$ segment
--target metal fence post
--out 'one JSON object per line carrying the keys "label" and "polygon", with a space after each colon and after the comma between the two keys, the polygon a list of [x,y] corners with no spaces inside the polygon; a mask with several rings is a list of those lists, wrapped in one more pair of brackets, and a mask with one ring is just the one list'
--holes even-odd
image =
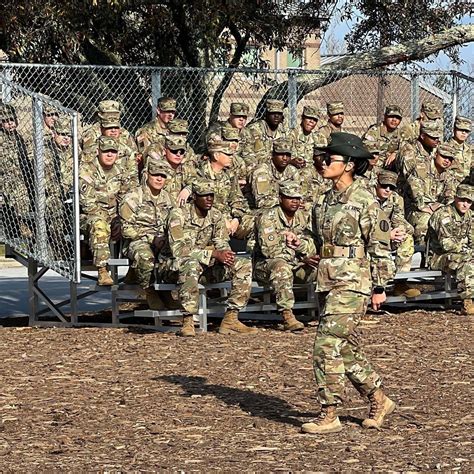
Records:
{"label": "metal fence post", "polygon": [[416,73],[411,76],[411,112],[412,120],[415,120],[419,115],[420,106],[419,101],[419,77]]}
{"label": "metal fence post", "polygon": [[289,125],[291,129],[297,126],[297,86],[298,88],[296,77],[296,72],[292,70],[288,71],[288,98],[289,120]]}
{"label": "metal fence post", "polygon": [[34,175],[35,203],[36,239],[37,250],[36,255],[37,260],[44,263],[48,261],[48,249],[46,219],[45,174],[44,149],[43,124],[43,106],[42,101],[35,97],[33,99],[33,133],[35,153],[34,160]]}
{"label": "metal fence post", "polygon": [[151,84],[152,102],[151,107],[152,105],[152,116],[153,120],[156,116],[156,112],[158,103],[158,100],[161,96],[161,71],[154,69],[151,74]]}
{"label": "metal fence post", "polygon": [[73,151],[73,224],[72,228],[73,232],[73,238],[74,252],[73,250],[74,262],[73,281],[76,283],[80,283],[81,279],[81,266],[80,243],[80,206],[79,183],[79,145],[78,122],[78,114],[75,112],[72,116],[72,123],[73,141],[72,140]]}
{"label": "metal fence post", "polygon": [[459,77],[457,73],[453,71],[452,74],[452,123],[452,127],[454,127],[454,121],[457,114],[458,116],[459,106],[458,98],[459,90]]}

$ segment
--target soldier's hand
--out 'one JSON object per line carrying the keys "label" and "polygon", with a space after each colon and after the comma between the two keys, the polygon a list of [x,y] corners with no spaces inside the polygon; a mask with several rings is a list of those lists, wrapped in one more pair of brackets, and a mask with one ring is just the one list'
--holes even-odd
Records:
{"label": "soldier's hand", "polygon": [[239,220],[236,218],[231,219],[233,220],[227,220],[226,218],[226,227],[228,231],[229,235],[233,235],[239,226]]}
{"label": "soldier's hand", "polygon": [[405,239],[407,235],[404,229],[397,227],[390,232],[390,239],[397,242],[403,242]]}
{"label": "soldier's hand", "polygon": [[143,157],[142,153],[136,153],[135,158],[137,165],[141,165],[143,161]]}
{"label": "soldier's hand", "polygon": [[384,292],[379,294],[373,293],[371,299],[371,304],[373,309],[377,311],[386,300],[386,293]]}
{"label": "soldier's hand", "polygon": [[385,168],[388,168],[395,160],[396,156],[396,152],[386,153],[386,159],[384,165]]}
{"label": "soldier's hand", "polygon": [[111,240],[113,241],[117,241],[121,239],[121,221],[119,216],[115,216],[111,222]]}
{"label": "soldier's hand", "polygon": [[300,169],[306,166],[306,161],[302,158],[293,158],[290,162],[293,166],[299,169]]}
{"label": "soldier's hand", "polygon": [[233,251],[229,250],[213,250],[212,255],[216,260],[225,265],[230,266],[234,264],[235,260],[235,255]]}
{"label": "soldier's hand", "polygon": [[428,206],[427,206],[423,208],[422,207],[421,211],[429,214],[433,214],[433,210]]}
{"label": "soldier's hand", "polygon": [[318,266],[320,260],[320,256],[318,255],[314,255],[312,256],[307,256],[302,259],[302,260],[304,263],[312,268],[316,269]]}
{"label": "soldier's hand", "polygon": [[183,189],[182,189],[178,195],[177,200],[178,205],[181,207],[186,203],[188,199],[191,194],[191,191],[185,188]]}
{"label": "soldier's hand", "polygon": [[301,242],[301,241],[297,236],[295,233],[287,231],[288,232],[284,232],[285,237],[286,241],[286,244],[289,248],[296,249],[300,246]]}

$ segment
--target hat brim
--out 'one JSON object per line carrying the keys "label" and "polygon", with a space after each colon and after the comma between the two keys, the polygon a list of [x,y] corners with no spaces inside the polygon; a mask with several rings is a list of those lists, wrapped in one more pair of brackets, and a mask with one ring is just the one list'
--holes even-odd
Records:
{"label": "hat brim", "polygon": [[357,159],[372,159],[373,157],[371,153],[365,149],[355,145],[339,144],[335,145],[331,145],[324,147],[319,148],[322,152],[327,153],[331,155],[339,155],[346,156]]}
{"label": "hat brim", "polygon": [[118,148],[114,147],[107,147],[105,148],[100,148],[100,151],[104,152],[109,151],[113,151],[118,153]]}

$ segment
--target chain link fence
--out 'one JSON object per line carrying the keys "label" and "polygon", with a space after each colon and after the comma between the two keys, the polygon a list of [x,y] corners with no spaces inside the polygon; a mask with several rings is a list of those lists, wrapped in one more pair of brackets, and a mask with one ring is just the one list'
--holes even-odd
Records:
{"label": "chain link fence", "polygon": [[[22,255],[33,259],[41,265],[54,270],[74,282],[80,281],[79,240],[79,226],[76,218],[79,214],[78,190],[78,124],[77,113],[62,106],[57,102],[11,82],[0,76],[0,85],[3,95],[0,105],[0,174],[1,178],[0,201],[0,240]],[[57,128],[54,137],[50,127],[56,121]]]}
{"label": "chain link fence", "polygon": [[46,95],[58,101],[64,106],[78,111],[83,125],[94,123],[97,104],[102,100],[113,99],[121,101],[124,107],[122,125],[132,133],[153,117],[159,96],[173,96],[177,101],[177,116],[189,121],[189,141],[194,148],[199,145],[207,128],[214,120],[227,118],[231,102],[242,101],[250,105],[250,120],[262,116],[265,97],[279,99],[286,101],[286,126],[291,127],[296,126],[303,106],[309,103],[321,107],[321,117],[325,118],[325,104],[331,101],[343,101],[345,106],[345,126],[347,130],[361,135],[368,127],[381,119],[385,105],[395,103],[401,106],[405,114],[404,123],[418,116],[421,103],[425,101],[435,102],[444,108],[447,139],[452,129],[453,117],[458,113],[473,117],[473,78],[454,72],[439,71],[425,72],[389,71],[369,73],[342,71],[327,73],[319,71],[292,70],[216,69],[91,66],[38,65],[10,64],[0,65],[0,75],[29,89]]}

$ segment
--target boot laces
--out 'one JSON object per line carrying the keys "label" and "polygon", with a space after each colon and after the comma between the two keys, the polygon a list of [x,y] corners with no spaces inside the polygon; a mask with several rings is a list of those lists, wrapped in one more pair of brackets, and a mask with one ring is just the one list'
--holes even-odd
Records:
{"label": "boot laces", "polygon": [[369,399],[370,403],[369,418],[375,418],[378,412],[380,407],[378,402],[376,398],[374,396],[370,396]]}

